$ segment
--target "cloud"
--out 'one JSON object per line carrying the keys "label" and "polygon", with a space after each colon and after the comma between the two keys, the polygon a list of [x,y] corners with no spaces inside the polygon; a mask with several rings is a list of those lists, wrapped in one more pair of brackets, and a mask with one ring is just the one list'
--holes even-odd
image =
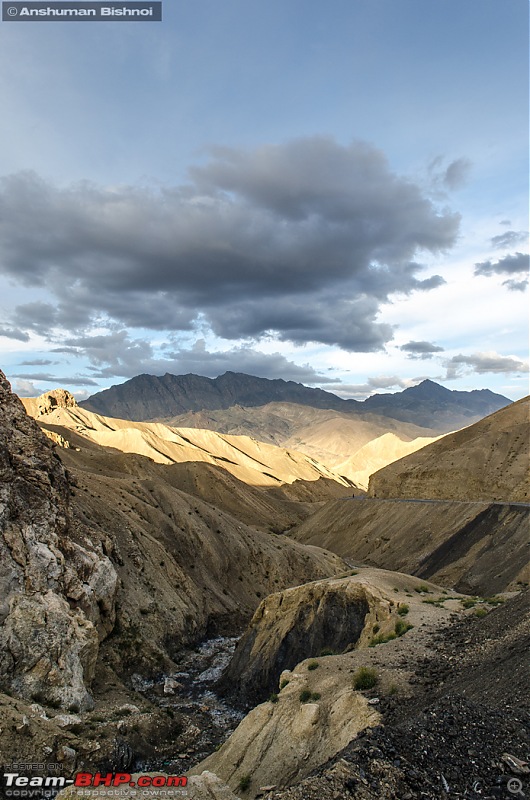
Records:
{"label": "cloud", "polygon": [[20,329],[10,328],[0,328],[0,337],[3,337],[24,342],[28,342],[30,338],[28,334]]}
{"label": "cloud", "polygon": [[443,178],[443,182],[448,189],[453,190],[458,189],[466,183],[471,167],[471,161],[466,158],[459,158],[448,165]]}
{"label": "cloud", "polygon": [[53,295],[53,303],[42,299],[17,306],[12,323],[52,339],[56,330],[69,330],[75,335],[101,323],[155,330],[191,331],[206,325],[225,339],[254,339],[272,335],[295,343],[320,342],[362,352],[380,350],[392,337],[392,327],[376,322],[380,306],[395,294],[434,290],[444,282],[439,275],[421,277],[422,265],[417,256],[446,252],[456,242],[460,215],[438,209],[416,184],[392,172],[381,150],[359,141],[343,147],[330,138],[314,137],[248,150],[213,148],[208,162],[190,170],[188,184],[158,189],[127,186],[107,188],[84,182],[64,188],[55,187],[32,173],[11,174],[0,181],[1,232],[0,270],[10,279]]}
{"label": "cloud", "polygon": [[426,341],[411,341],[399,347],[399,349],[407,353],[407,357],[411,359],[419,359],[424,360],[431,359],[435,353],[443,352],[444,348]]}
{"label": "cloud", "polygon": [[59,362],[54,362],[48,359],[33,359],[35,360],[20,361],[21,366],[48,366],[53,364],[57,364]]}
{"label": "cloud", "polygon": [[22,379],[28,381],[40,381],[54,384],[58,386],[65,384],[77,386],[96,386],[98,385],[96,381],[82,376],[59,376],[46,373],[18,373],[11,376],[18,380]]}
{"label": "cloud", "polygon": [[452,380],[460,377],[464,374],[476,373],[477,374],[496,373],[500,374],[525,373],[529,371],[529,364],[512,356],[503,356],[495,352],[485,352],[472,354],[468,356],[461,354],[454,356],[444,362],[447,372],[444,380]]}
{"label": "cloud", "polygon": [[242,345],[223,351],[207,351],[204,339],[199,339],[188,349],[169,344],[164,349],[164,358],[157,357],[152,346],[146,339],[131,340],[127,331],[123,330],[97,336],[87,336],[66,340],[68,353],[87,357],[91,363],[94,377],[108,379],[114,376],[131,377],[144,373],[160,375],[168,372],[174,374],[194,373],[214,378],[227,371],[241,372],[267,378],[279,378],[301,382],[318,384],[332,382],[331,378],[321,375],[310,365],[298,365],[278,353],[267,354],[256,350],[249,346]]}
{"label": "cloud", "polygon": [[467,181],[472,165],[471,161],[464,157],[459,158],[452,161],[446,166],[444,166],[444,157],[440,155],[433,158],[428,167],[431,184],[435,191],[443,195],[448,191],[453,191],[462,187]]}
{"label": "cloud", "polygon": [[424,377],[409,379],[403,379],[397,376],[380,375],[369,378],[366,383],[360,384],[333,384],[326,387],[326,391],[330,391],[345,399],[352,398],[359,399],[363,399],[374,394],[381,389],[392,390],[390,389],[398,390],[411,387],[424,380]]}
{"label": "cloud", "polygon": [[528,254],[517,252],[515,254],[506,256],[495,262],[489,260],[475,264],[474,275],[491,276],[495,274],[505,275],[506,274],[519,276],[520,280],[509,279],[503,282],[509,289],[514,290],[524,291],[528,284],[528,271],[530,263],[530,258]]}
{"label": "cloud", "polygon": [[36,387],[33,382],[27,380],[21,379],[13,381],[12,386],[13,392],[20,397],[36,397],[40,396],[44,391],[40,388]]}
{"label": "cloud", "polygon": [[493,237],[489,240],[494,248],[501,249],[507,247],[512,247],[523,242],[528,241],[528,233],[524,232],[508,231]]}

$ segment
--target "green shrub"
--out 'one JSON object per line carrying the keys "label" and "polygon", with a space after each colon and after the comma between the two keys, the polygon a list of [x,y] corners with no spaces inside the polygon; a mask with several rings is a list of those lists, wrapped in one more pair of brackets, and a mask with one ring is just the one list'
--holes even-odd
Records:
{"label": "green shrub", "polygon": [[289,680],[284,678],[281,682],[280,685],[280,690],[281,690],[286,687],[289,683]]}
{"label": "green shrub", "polygon": [[476,604],[476,600],[471,598],[466,598],[461,601],[463,607],[466,609],[474,607]]}
{"label": "green shrub", "polygon": [[315,692],[311,694],[311,699],[314,701],[316,701],[320,699],[321,695],[320,693],[316,692]]}
{"label": "green shrub", "polygon": [[396,685],[398,684],[391,684],[391,686],[389,688],[389,695],[393,696],[399,693],[399,687]]}
{"label": "green shrub", "polygon": [[316,670],[319,666],[319,665],[318,661],[313,660],[307,665],[307,669],[310,671]]}
{"label": "green shrub", "polygon": [[373,688],[378,683],[378,676],[377,672],[374,668],[366,667],[360,667],[356,672],[353,679],[354,688],[361,691]]}
{"label": "green shrub", "polygon": [[406,604],[401,604],[398,608],[397,612],[400,616],[404,616],[408,614],[409,612],[409,606]]}
{"label": "green shrub", "polygon": [[394,629],[396,636],[400,637],[413,627],[412,625],[408,623],[403,620],[397,620],[395,624],[395,628]]}
{"label": "green shrub", "polygon": [[372,629],[374,634],[377,634],[380,630],[380,626],[377,622],[376,624],[374,624]]}
{"label": "green shrub", "polygon": [[334,651],[332,649],[328,648],[324,648],[319,652],[320,657],[330,656],[335,655]]}
{"label": "green shrub", "polygon": [[251,776],[247,774],[245,774],[240,778],[239,785],[239,790],[241,791],[245,791],[249,788],[251,781]]}
{"label": "green shrub", "polygon": [[488,612],[484,607],[474,608],[474,615],[479,618],[481,618],[487,615],[489,613]]}
{"label": "green shrub", "polygon": [[386,634],[382,633],[372,638],[369,643],[369,647],[373,647],[379,644],[385,643],[392,640],[396,639],[397,637],[396,633],[392,632]]}
{"label": "green shrub", "polygon": [[277,703],[279,698],[277,693],[272,693],[269,697],[269,702],[273,703]]}
{"label": "green shrub", "polygon": [[299,699],[301,703],[308,703],[312,696],[311,690],[305,689],[301,691],[299,695]]}

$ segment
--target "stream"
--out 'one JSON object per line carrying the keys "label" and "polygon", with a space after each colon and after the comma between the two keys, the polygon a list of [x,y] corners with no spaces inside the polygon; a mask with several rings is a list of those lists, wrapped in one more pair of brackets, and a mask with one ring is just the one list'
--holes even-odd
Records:
{"label": "stream", "polygon": [[204,641],[193,650],[186,651],[177,663],[177,669],[157,682],[134,676],[133,681],[134,688],[158,706],[176,712],[186,720],[186,728],[176,744],[175,756],[169,759],[137,761],[134,769],[147,771],[160,770],[171,773],[181,773],[213,752],[235,729],[246,714],[232,707],[215,693],[213,686],[229,663],[239,637],[216,637]]}

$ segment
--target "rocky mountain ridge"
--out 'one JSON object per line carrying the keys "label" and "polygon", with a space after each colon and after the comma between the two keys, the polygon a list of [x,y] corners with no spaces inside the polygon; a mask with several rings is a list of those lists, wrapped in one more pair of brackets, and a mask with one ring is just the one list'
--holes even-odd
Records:
{"label": "rocky mountain ridge", "polygon": [[161,377],[141,375],[97,393],[81,403],[84,408],[100,414],[139,421],[164,420],[192,411],[228,409],[235,406],[256,407],[273,402],[284,402],[354,414],[374,413],[444,432],[466,425],[510,403],[509,399],[485,390],[468,392],[452,391],[429,380],[398,393],[373,396],[362,402],[351,399],[343,399],[329,392],[282,379],[271,380],[239,373],[228,372],[214,379],[191,374],[178,376],[167,373]]}

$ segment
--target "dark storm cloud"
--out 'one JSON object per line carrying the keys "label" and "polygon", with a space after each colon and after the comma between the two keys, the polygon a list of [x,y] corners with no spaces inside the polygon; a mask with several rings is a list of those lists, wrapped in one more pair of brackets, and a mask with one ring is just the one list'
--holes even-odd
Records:
{"label": "dark storm cloud", "polygon": [[529,255],[518,252],[512,255],[508,255],[495,262],[491,260],[475,264],[475,275],[491,276],[495,274],[518,276],[516,279],[512,278],[506,280],[502,283],[511,290],[515,290],[524,291],[528,285],[528,271],[530,263]]}
{"label": "dark storm cloud", "polygon": [[30,172],[3,178],[0,187],[1,270],[12,279],[31,287],[41,287],[54,295],[56,303],[34,302],[21,305],[15,311],[16,324],[46,335],[53,327],[79,332],[95,321],[110,320],[129,327],[181,331],[204,324],[227,338],[259,337],[268,333],[297,342],[316,341],[360,351],[380,349],[392,336],[391,328],[374,322],[380,304],[396,293],[433,290],[444,281],[438,276],[419,277],[422,267],[415,259],[422,251],[437,255],[454,245],[459,225],[459,215],[437,209],[416,184],[391,172],[383,153],[361,141],[345,147],[326,137],[313,137],[250,151],[215,149],[209,163],[191,170],[188,185],[157,190],[135,187],[102,188],[88,183],[57,189]]}
{"label": "dark storm cloud", "polygon": [[214,378],[227,371],[243,372],[261,377],[271,378],[275,377],[306,383],[324,383],[333,382],[330,378],[320,375],[309,365],[298,365],[288,360],[279,353],[266,354],[247,346],[238,346],[226,351],[210,352],[206,349],[205,341],[199,338],[192,347],[184,348],[171,343],[165,346],[165,358],[155,357],[151,344],[144,340],[131,340],[127,331],[123,330],[106,335],[78,337],[67,341],[67,352],[87,356],[91,363],[94,377],[101,379],[111,378],[115,376],[132,377],[145,372],[158,375],[168,372],[174,374],[194,373]]}
{"label": "dark storm cloud", "polygon": [[458,378],[467,373],[483,374],[488,373],[508,374],[517,373],[525,373],[529,371],[528,364],[512,356],[505,356],[495,353],[476,353],[469,356],[459,354],[444,362],[447,372],[445,379],[450,380]]}
{"label": "dark storm cloud", "polygon": [[489,240],[494,248],[501,249],[507,247],[512,247],[523,242],[528,241],[528,235],[526,232],[508,231],[493,237]]}
{"label": "dark storm cloud", "polygon": [[23,331],[19,329],[11,328],[0,328],[0,337],[3,337],[24,342],[28,342],[30,337],[29,337],[28,333]]}
{"label": "dark storm cloud", "polygon": [[411,341],[403,345],[398,348],[408,354],[408,358],[426,360],[432,358],[435,353],[443,352],[444,348],[426,341]]}

